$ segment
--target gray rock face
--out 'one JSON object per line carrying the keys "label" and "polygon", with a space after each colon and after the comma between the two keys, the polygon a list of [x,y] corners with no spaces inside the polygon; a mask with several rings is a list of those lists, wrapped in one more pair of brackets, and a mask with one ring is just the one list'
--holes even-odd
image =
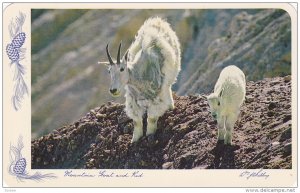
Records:
{"label": "gray rock face", "polygon": [[124,50],[129,46],[139,28],[148,17],[155,16],[166,18],[178,35],[182,49],[182,70],[179,75],[177,83],[172,89],[180,95],[191,93],[207,93],[211,91],[221,69],[228,65],[237,65],[243,70],[249,80],[257,80],[266,77],[281,76],[290,74],[291,25],[288,14],[280,10],[79,10],[33,10],[32,15],[32,96],[32,139],[47,133],[57,128],[75,121],[90,109],[112,100],[116,102],[124,102],[124,98],[114,99],[108,93],[109,77],[105,67],[97,64],[97,61],[106,61],[105,46],[109,41],[113,57],[120,41],[123,40]]}
{"label": "gray rock face", "polygon": [[[199,59],[188,64],[189,68],[198,65],[197,67],[194,67],[195,72],[190,75],[190,78],[187,78],[185,82],[181,82],[177,92],[179,94],[203,93],[211,92],[212,89],[222,69],[229,65],[235,65],[241,68],[244,72],[248,80],[258,80],[266,77],[281,76],[291,74],[291,22],[288,14],[281,10],[267,10],[256,13],[258,14],[250,14],[246,12],[242,12],[235,15],[229,24],[227,35],[212,41],[209,45],[207,50],[207,54],[204,58],[201,55],[193,57]],[[188,70],[183,73],[182,77],[188,77],[184,75]]]}

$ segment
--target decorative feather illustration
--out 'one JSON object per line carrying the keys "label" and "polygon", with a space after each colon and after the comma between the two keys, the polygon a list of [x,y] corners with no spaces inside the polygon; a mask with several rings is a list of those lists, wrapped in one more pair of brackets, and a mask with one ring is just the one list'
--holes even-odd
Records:
{"label": "decorative feather illustration", "polygon": [[26,49],[22,47],[24,43],[26,38],[26,34],[22,31],[22,27],[25,21],[26,15],[20,12],[19,16],[17,17],[16,18],[15,22],[13,21],[12,20],[9,26],[9,30],[11,41],[11,43],[7,44],[6,48],[6,52],[8,57],[11,61],[11,67],[14,63],[15,65],[15,71],[13,81],[15,82],[14,89],[14,93],[12,97],[12,102],[13,106],[16,111],[20,109],[21,107],[21,102],[24,97],[25,94],[29,95],[28,94],[28,88],[25,82],[23,77],[25,73],[25,67],[19,62],[25,58],[25,55]]}
{"label": "decorative feather illustration", "polygon": [[30,175],[26,172],[26,168],[27,164],[26,160],[23,156],[22,158],[21,150],[22,150],[24,146],[22,141],[22,137],[20,135],[17,146],[10,146],[10,152],[9,150],[10,156],[10,165],[8,170],[11,175],[16,176],[16,178],[20,181],[22,181],[26,179],[30,180],[39,181],[46,179],[56,178],[56,176],[51,173],[46,174],[42,174],[39,172],[37,172],[32,175]]}

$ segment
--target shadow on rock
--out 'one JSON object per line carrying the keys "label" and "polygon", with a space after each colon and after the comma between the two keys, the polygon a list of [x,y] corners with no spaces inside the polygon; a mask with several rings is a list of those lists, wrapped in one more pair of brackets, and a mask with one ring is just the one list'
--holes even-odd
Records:
{"label": "shadow on rock", "polygon": [[208,167],[211,169],[232,169],[236,168],[235,159],[235,150],[239,149],[240,148],[236,145],[224,145],[224,141],[218,141],[215,148],[211,151],[211,152],[215,157],[212,164]]}

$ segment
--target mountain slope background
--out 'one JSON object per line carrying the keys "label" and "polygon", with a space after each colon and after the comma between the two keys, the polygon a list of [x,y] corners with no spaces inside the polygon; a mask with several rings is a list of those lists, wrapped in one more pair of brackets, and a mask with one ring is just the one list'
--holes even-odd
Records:
{"label": "mountain slope background", "polygon": [[146,10],[60,10],[32,10],[32,83],[32,139],[36,138],[46,134],[64,125],[68,125],[83,116],[91,109],[111,101],[122,103],[124,98],[113,99],[108,93],[109,77],[105,67],[96,62],[106,60],[105,45],[110,42],[111,52],[115,57],[118,44],[122,39],[124,47],[123,54],[133,40],[136,33],[139,28],[147,18],[155,16],[161,17],[167,20],[178,36],[182,49],[182,70],[173,89],[179,95],[183,95],[200,93],[205,94],[211,92],[221,69],[228,65],[236,65],[242,69],[246,75],[248,81],[259,80],[268,77],[284,76],[291,74],[291,22],[288,14],[282,10],[267,9],[253,10],[255,9],[243,10]]}

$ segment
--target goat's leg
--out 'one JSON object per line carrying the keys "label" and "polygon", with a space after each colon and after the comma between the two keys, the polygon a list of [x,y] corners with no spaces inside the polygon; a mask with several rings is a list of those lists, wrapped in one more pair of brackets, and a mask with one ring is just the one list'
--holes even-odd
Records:
{"label": "goat's leg", "polygon": [[143,135],[143,126],[142,117],[141,119],[133,120],[134,129],[133,133],[133,137],[131,141],[131,143],[137,142]]}
{"label": "goat's leg", "polygon": [[234,125],[237,120],[238,115],[234,114],[232,114],[227,116],[225,124],[226,130],[225,136],[224,143],[230,145],[232,144],[232,134],[234,127]]}
{"label": "goat's leg", "polygon": [[126,95],[126,99],[125,108],[126,114],[132,119],[133,119],[134,130],[133,131],[133,137],[131,141],[131,143],[137,142],[143,135],[143,121],[142,123],[143,118],[142,118],[144,111],[139,107],[135,101],[130,95]]}
{"label": "goat's leg", "polygon": [[223,116],[219,118],[218,119],[218,141],[222,141],[224,140],[225,132],[225,120]]}
{"label": "goat's leg", "polygon": [[155,133],[157,129],[157,122],[159,117],[164,114],[164,112],[168,109],[169,105],[167,102],[161,102],[163,103],[155,104],[154,106],[154,104],[149,107],[147,111],[148,118],[147,119],[147,128],[146,135],[148,136]]}
{"label": "goat's leg", "polygon": [[148,136],[154,134],[155,134],[155,133],[157,129],[157,125],[158,117],[148,117],[147,120],[147,127],[146,136]]}
{"label": "goat's leg", "polygon": [[157,129],[157,124],[158,118],[164,114],[168,109],[174,109],[174,103],[172,95],[171,87],[165,87],[158,96],[161,102],[159,103],[153,104],[149,106],[147,111],[148,115],[147,124],[147,129],[146,134],[147,136],[155,134],[155,133]]}
{"label": "goat's leg", "polygon": [[158,97],[160,98],[161,102],[161,104],[159,105],[154,105],[156,106],[160,109],[163,109],[158,111],[164,111],[159,115],[161,115],[167,110],[173,110],[175,107],[172,93],[171,86],[166,86],[162,88],[161,92]]}
{"label": "goat's leg", "polygon": [[167,94],[168,100],[167,100],[169,103],[169,109],[172,110],[175,108],[173,97],[171,87],[170,87]]}

